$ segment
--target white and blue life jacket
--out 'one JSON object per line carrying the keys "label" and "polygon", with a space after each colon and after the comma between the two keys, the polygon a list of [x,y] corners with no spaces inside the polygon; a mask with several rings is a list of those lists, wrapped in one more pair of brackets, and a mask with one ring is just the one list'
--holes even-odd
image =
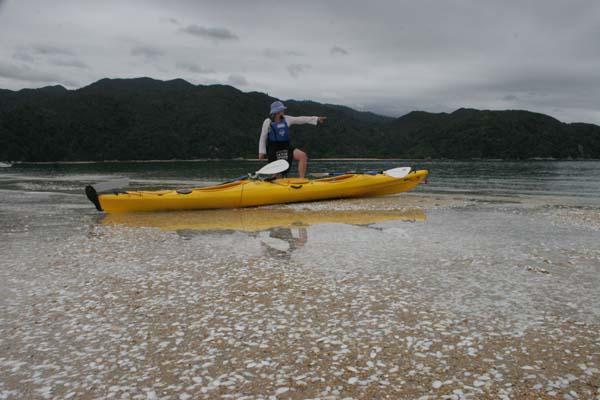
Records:
{"label": "white and blue life jacket", "polygon": [[280,120],[282,121],[276,122],[271,122],[270,127],[268,134],[268,141],[273,142],[290,142],[290,132],[289,127],[285,119]]}

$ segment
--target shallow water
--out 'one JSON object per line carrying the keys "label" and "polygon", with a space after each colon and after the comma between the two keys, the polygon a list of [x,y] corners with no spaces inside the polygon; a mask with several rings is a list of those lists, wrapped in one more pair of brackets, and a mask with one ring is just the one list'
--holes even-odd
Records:
{"label": "shallow water", "polygon": [[[564,364],[597,378],[598,336],[582,332],[597,332],[600,316],[600,162],[420,162],[419,166],[430,170],[430,182],[409,193],[384,198],[331,201],[223,212],[161,213],[116,217],[99,215],[81,192],[86,183],[122,176],[132,177],[135,187],[178,187],[218,182],[260,168],[255,162],[116,163],[56,165],[20,165],[0,171],[0,346],[9,350],[0,357],[0,398],[47,398],[93,392],[96,396],[121,391],[118,381],[127,380],[130,394],[179,394],[185,385],[171,389],[152,380],[178,381],[163,374],[179,362],[190,362],[191,353],[199,349],[218,358],[223,369],[207,366],[203,375],[187,391],[211,397],[228,362],[235,364],[237,345],[211,347],[209,339],[227,332],[244,332],[250,326],[262,331],[272,324],[296,333],[299,349],[312,339],[336,337],[355,349],[359,363],[363,344],[367,360],[377,347],[389,369],[396,346],[381,339],[396,332],[398,343],[411,349],[401,374],[422,374],[423,381],[400,384],[396,389],[363,377],[344,376],[338,391],[360,399],[390,393],[409,399],[441,385],[479,397],[482,393],[514,395],[507,387],[473,384],[460,363],[442,373],[419,366],[420,357],[437,357],[456,348],[414,347],[432,332],[430,327],[471,321],[461,337],[469,344],[457,358],[490,360],[511,352],[514,339],[532,335],[530,347],[560,338],[554,349],[565,356]],[[571,379],[568,385],[553,388],[561,370],[552,373],[552,359],[539,354],[537,367],[547,370],[525,389],[538,383],[548,392],[567,393],[572,389],[586,395],[585,378]],[[312,171],[389,168],[407,161],[349,162],[322,161],[311,164]],[[286,360],[288,346],[267,334],[271,359],[264,368],[296,370],[295,361]],[[101,369],[103,352],[116,351],[125,344],[131,347],[118,357],[131,361],[126,370]],[[516,355],[493,367],[507,375],[527,365]],[[271,394],[283,389],[276,372],[265,381]],[[572,346],[567,322],[581,329],[580,343]],[[325,397],[326,385],[315,379],[313,397]],[[163,347],[171,349],[164,365],[152,355]],[[132,370],[136,357],[151,357],[144,368]],[[258,384],[247,389],[250,394],[268,394]],[[250,351],[242,365],[250,365],[258,355]],[[339,375],[331,370],[318,379],[332,380]],[[411,321],[410,335],[396,331]],[[86,381],[85,375],[99,373],[97,382]],[[78,388],[62,385],[68,375]],[[498,334],[511,338],[506,343],[494,341]],[[148,365],[158,366],[159,376],[147,371]],[[28,362],[32,349],[43,352]],[[442,331],[437,339],[443,345],[447,332]],[[481,382],[493,374],[481,370]],[[356,384],[374,392],[355,391]],[[452,385],[445,380],[454,373]],[[171,372],[181,374],[184,366]],[[364,371],[375,371],[369,364]]]}
{"label": "shallow water", "polygon": [[[428,186],[421,187],[421,191],[465,194],[520,195],[559,196],[576,203],[600,205],[600,161],[526,161],[520,162],[498,161],[419,161],[407,160],[353,161],[342,160],[338,161],[311,161],[309,172],[339,172],[355,170],[383,170],[401,165],[408,165],[430,170],[431,178]],[[18,164],[10,168],[0,169],[0,188],[76,192],[80,190],[82,182],[92,182],[125,176],[131,178],[136,187],[169,187],[199,185],[217,182],[244,175],[260,168],[264,163],[252,161],[196,161],[192,162],[116,162],[73,164]]]}
{"label": "shallow water", "polygon": [[[349,217],[319,220],[317,212],[309,226],[302,227],[303,243],[288,251],[288,259],[310,268],[339,273],[393,271],[401,279],[418,283],[420,293],[434,303],[463,313],[496,314],[526,320],[539,311],[552,311],[598,322],[600,318],[600,283],[598,276],[598,221],[594,219],[600,206],[600,162],[456,162],[419,162],[418,167],[430,169],[430,181],[410,194],[371,200],[353,200],[311,203],[286,206],[283,210],[330,212],[348,210],[362,216],[369,210],[377,212],[423,205],[423,200],[405,201],[407,197],[419,194],[430,200],[420,222],[368,220],[368,212],[362,223]],[[0,230],[2,237],[3,264],[10,263],[10,268],[0,271],[6,278],[0,286],[2,291],[16,291],[18,287],[8,283],[17,268],[27,276],[44,269],[45,256],[60,250],[60,244],[75,240],[85,243],[85,233],[98,227],[118,238],[127,222],[110,224],[93,209],[82,194],[81,188],[88,183],[124,176],[130,177],[135,187],[173,187],[202,185],[223,180],[258,168],[261,164],[247,161],[191,162],[56,164],[22,164],[0,171]],[[198,226],[177,226],[177,220],[191,220],[185,213],[164,213],[159,218],[174,232],[188,231],[207,238],[215,250],[224,245],[226,253],[233,234],[241,247],[262,248],[264,240],[252,233],[234,233],[246,230],[240,222],[215,220],[212,227],[222,224],[231,232],[215,235]],[[311,171],[374,170],[415,163],[408,161],[320,161],[311,164]],[[260,213],[245,224],[276,217],[264,208],[252,211],[215,212],[191,213],[192,220],[209,220],[217,215],[249,218],[249,212]],[[140,229],[137,234],[143,236],[154,226],[151,221],[129,224]],[[295,235],[299,234],[292,217],[284,227]],[[549,270],[550,274],[532,274],[527,267]],[[259,226],[253,230],[274,231],[276,226]],[[293,239],[280,240],[280,246],[289,247]],[[92,263],[83,267],[96,268]]]}

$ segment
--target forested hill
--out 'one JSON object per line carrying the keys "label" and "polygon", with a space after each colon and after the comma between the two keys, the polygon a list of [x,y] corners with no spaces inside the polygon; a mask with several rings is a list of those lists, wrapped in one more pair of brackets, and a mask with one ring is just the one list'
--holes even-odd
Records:
{"label": "forested hill", "polygon": [[[256,157],[260,127],[274,98],[259,92],[246,93],[225,85],[195,86],[183,80],[160,81],[147,78],[132,79],[104,79],[81,89],[70,91],[60,86],[15,91],[0,90],[0,160],[25,161],[126,160]],[[600,158],[600,126],[588,124],[565,124],[549,116],[525,111],[485,111],[461,109],[449,114],[439,113],[413,112],[396,119],[358,111],[346,107],[313,102],[287,100],[289,115],[323,115],[329,118],[327,124],[318,128],[301,126],[292,128],[295,145],[307,149],[312,157],[468,158],[492,158],[521,159],[539,157],[570,158]]]}

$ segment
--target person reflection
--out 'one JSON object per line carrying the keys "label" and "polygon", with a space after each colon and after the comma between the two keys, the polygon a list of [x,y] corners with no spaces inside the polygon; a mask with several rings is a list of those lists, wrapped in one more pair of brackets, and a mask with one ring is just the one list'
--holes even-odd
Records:
{"label": "person reflection", "polygon": [[269,257],[282,259],[290,259],[294,251],[303,247],[306,243],[308,239],[307,229],[303,226],[299,227],[287,228],[274,228],[267,231],[261,232],[258,236],[261,242],[261,247],[264,251],[264,255]]}

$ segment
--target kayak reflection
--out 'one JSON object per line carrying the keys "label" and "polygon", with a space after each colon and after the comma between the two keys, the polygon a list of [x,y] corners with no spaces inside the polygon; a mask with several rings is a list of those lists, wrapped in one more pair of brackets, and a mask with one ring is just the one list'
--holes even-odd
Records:
{"label": "kayak reflection", "polygon": [[205,231],[222,231],[227,230],[251,232],[270,230],[276,228],[287,228],[307,226],[326,223],[339,223],[355,225],[366,225],[380,222],[396,220],[411,221],[424,221],[426,217],[422,209],[414,208],[409,208],[398,210],[305,210],[297,211],[289,209],[275,209],[258,208],[254,209],[216,210],[154,213],[127,213],[107,214],[102,217],[102,225],[122,225],[130,227],[152,227],[170,231],[190,230]]}

